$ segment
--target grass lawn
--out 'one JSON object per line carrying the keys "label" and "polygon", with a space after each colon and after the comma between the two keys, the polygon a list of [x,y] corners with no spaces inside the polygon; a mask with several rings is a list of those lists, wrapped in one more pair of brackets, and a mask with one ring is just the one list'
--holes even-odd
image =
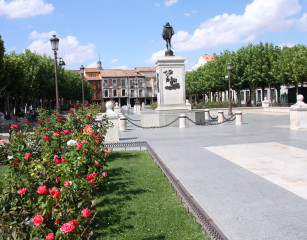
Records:
{"label": "grass lawn", "polygon": [[128,240],[190,240],[211,239],[207,236],[204,236],[202,227],[197,223],[194,222],[192,215],[188,213],[173,189],[167,179],[146,151],[122,151],[118,152],[113,152],[110,157],[107,168],[108,176],[104,185],[100,187],[98,195],[95,202],[99,212],[94,220],[95,230],[100,239],[108,240],[112,239],[117,240],[123,239]]}

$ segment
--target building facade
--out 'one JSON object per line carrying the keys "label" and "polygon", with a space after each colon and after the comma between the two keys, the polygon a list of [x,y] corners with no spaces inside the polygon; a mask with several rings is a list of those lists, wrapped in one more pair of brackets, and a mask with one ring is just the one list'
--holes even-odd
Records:
{"label": "building facade", "polygon": [[157,97],[157,86],[156,79],[155,68],[149,67],[137,67],[133,70],[111,69],[102,69],[100,60],[96,68],[85,68],[84,75],[84,79],[90,83],[94,92],[93,95],[92,102],[96,102],[100,103],[105,102],[111,100],[118,102],[119,106],[127,105],[128,106],[133,106],[138,100],[142,105],[142,103],[149,104],[156,101]]}

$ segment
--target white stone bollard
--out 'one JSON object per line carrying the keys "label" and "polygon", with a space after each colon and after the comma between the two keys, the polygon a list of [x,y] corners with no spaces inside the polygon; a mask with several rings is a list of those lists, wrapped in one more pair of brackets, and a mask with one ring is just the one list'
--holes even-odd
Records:
{"label": "white stone bollard", "polygon": [[118,114],[117,114],[112,110],[113,106],[113,103],[110,101],[109,100],[106,104],[106,109],[107,107],[106,114],[108,119],[113,125],[114,126],[108,129],[105,137],[105,142],[118,142],[119,140],[119,123]]}
{"label": "white stone bollard", "polygon": [[218,123],[220,123],[224,122],[224,115],[223,111],[218,111]]}
{"label": "white stone bollard", "polygon": [[120,114],[121,113],[120,106],[119,108],[117,101],[115,104],[114,110],[115,114]]}
{"label": "white stone bollard", "polygon": [[122,131],[127,131],[127,118],[125,116],[121,116],[119,120],[119,130]]}
{"label": "white stone bollard", "polygon": [[188,111],[191,111],[192,109],[192,107],[188,99],[186,100],[186,104]]}
{"label": "white stone bollard", "polygon": [[210,120],[210,116],[209,109],[205,109],[205,120]]}
{"label": "white stone bollard", "polygon": [[187,116],[184,114],[180,114],[179,119],[179,128],[186,128],[186,122]]}
{"label": "white stone bollard", "polygon": [[242,112],[235,112],[236,120],[235,121],[235,125],[242,125]]}
{"label": "white stone bollard", "polygon": [[303,95],[298,95],[297,99],[297,103],[291,106],[289,110],[290,110],[290,129],[292,130],[307,129],[307,104],[303,103],[304,97]]}
{"label": "white stone bollard", "polygon": [[262,102],[262,107],[264,108],[268,108],[269,107],[269,103],[270,103],[268,99],[267,98],[266,96]]}

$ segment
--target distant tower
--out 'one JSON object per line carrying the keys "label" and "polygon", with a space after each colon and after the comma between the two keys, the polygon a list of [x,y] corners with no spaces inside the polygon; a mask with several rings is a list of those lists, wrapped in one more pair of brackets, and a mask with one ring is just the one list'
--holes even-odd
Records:
{"label": "distant tower", "polygon": [[102,70],[103,69],[102,66],[102,62],[100,60],[100,54],[99,56],[99,61],[97,63],[97,69]]}

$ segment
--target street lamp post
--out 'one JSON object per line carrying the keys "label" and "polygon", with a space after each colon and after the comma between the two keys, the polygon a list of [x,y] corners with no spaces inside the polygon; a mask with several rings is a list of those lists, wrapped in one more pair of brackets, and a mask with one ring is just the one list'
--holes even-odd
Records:
{"label": "street lamp post", "polygon": [[52,35],[54,36],[50,39],[51,45],[51,47],[54,52],[55,69],[55,82],[56,98],[56,108],[58,113],[60,112],[59,99],[58,84],[57,67],[57,54],[59,43],[59,38],[56,37],[56,35]]}
{"label": "street lamp post", "polygon": [[81,65],[80,70],[82,77],[82,103],[84,109],[84,88],[83,81],[84,71],[84,67],[85,66]]}
{"label": "street lamp post", "polygon": [[229,102],[229,106],[228,115],[231,116],[233,115],[232,110],[232,104],[231,99],[232,101],[231,97],[232,99],[231,94],[231,81],[230,74],[232,66],[230,61],[227,65],[228,73],[229,85],[228,96]]}

